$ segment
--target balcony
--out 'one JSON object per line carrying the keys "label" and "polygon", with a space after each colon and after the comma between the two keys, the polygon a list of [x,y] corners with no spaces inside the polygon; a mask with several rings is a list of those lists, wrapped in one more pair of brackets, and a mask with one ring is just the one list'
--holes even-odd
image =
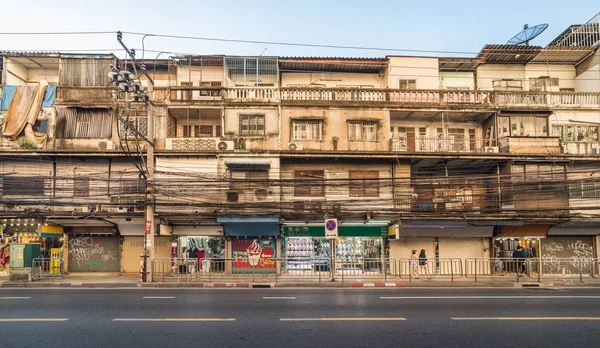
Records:
{"label": "balcony", "polygon": [[390,151],[395,152],[438,152],[461,153],[496,153],[500,151],[494,141],[484,140],[480,138],[476,138],[471,140],[464,137],[436,138],[417,138],[395,137],[390,140]]}
{"label": "balcony", "polygon": [[548,154],[550,155],[562,153],[559,137],[525,137],[514,136],[510,137],[501,138],[499,142],[501,152],[516,154]]}
{"label": "balcony", "polygon": [[513,106],[535,108],[535,107],[550,108],[560,107],[571,108],[575,107],[580,108],[600,108],[600,94],[596,93],[553,92],[495,92],[498,107]]}
{"label": "balcony", "polygon": [[74,87],[60,86],[57,90],[57,104],[66,105],[73,105],[75,106],[88,105],[95,106],[93,105],[104,106],[114,104],[116,95],[113,87],[97,86],[80,86]]}
{"label": "balcony", "polygon": [[178,103],[182,102],[225,101],[235,103],[255,102],[266,103],[276,103],[280,101],[284,104],[293,105],[335,104],[361,106],[460,108],[492,108],[509,107],[532,108],[588,108],[596,109],[600,108],[600,93],[594,93],[518,91],[471,91],[437,90],[364,89],[350,88],[316,88],[286,87],[282,88],[270,87],[241,87],[178,86],[174,87],[155,87],[154,98],[156,102],[169,102]]}

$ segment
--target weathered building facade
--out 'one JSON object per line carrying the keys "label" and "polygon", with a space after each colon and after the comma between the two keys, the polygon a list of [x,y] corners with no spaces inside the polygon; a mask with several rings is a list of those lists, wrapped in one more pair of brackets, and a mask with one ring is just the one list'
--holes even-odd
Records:
{"label": "weathered building facade", "polygon": [[[154,105],[128,100],[108,78],[111,66],[132,70],[132,64],[110,55],[67,55],[60,53],[2,53],[2,101],[3,131],[0,169],[2,188],[0,215],[4,236],[23,242],[49,239],[47,248],[63,246],[69,271],[138,272],[140,252],[144,251],[145,206],[153,205],[156,219],[154,258],[176,257],[184,246],[198,245],[211,257],[235,258],[253,238],[273,247],[272,257],[292,257],[298,245],[319,245],[338,256],[406,258],[412,249],[425,249],[432,258],[507,256],[517,243],[542,253],[544,242],[574,238],[597,249],[600,224],[598,211],[600,160],[600,54],[597,44],[564,46],[559,37],[549,46],[486,45],[475,58],[418,57],[330,58],[190,56],[142,62],[154,81],[151,97]],[[341,224],[336,248],[326,243],[323,224],[326,217],[336,217]],[[148,161],[148,116],[154,119],[154,161]],[[62,226],[64,234],[45,237],[41,225]],[[148,163],[154,163],[154,181],[147,182]],[[102,252],[89,251],[85,243],[104,246]],[[150,81],[139,73],[140,82],[147,86]]]}

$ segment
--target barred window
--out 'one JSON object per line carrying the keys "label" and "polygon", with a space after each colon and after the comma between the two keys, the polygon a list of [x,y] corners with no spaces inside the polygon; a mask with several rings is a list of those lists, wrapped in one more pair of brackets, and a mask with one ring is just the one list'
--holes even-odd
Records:
{"label": "barred window", "polygon": [[377,122],[369,121],[348,121],[348,141],[356,141],[377,142]]}
{"label": "barred window", "polygon": [[350,197],[379,197],[379,171],[349,171],[350,186]]}
{"label": "barred window", "polygon": [[293,140],[322,140],[322,121],[293,121]]}
{"label": "barred window", "polygon": [[74,189],[73,196],[76,197],[88,197],[89,195],[89,190],[90,178],[86,177],[81,177],[83,178],[76,178],[74,181]]}
{"label": "barred window", "polygon": [[265,115],[240,115],[240,135],[260,136],[265,134]]}
{"label": "barred window", "polygon": [[301,197],[320,197],[324,196],[324,170],[313,170],[311,171],[294,171],[294,196]]}
{"label": "barred window", "polygon": [[45,182],[44,178],[34,177],[26,177],[6,176],[2,176],[2,195],[5,196],[15,195],[16,196],[44,196]]}

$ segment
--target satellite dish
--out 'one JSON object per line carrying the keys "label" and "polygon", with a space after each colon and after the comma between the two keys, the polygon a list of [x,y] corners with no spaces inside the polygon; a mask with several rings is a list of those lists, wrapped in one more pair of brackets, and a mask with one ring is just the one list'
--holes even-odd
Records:
{"label": "satellite dish", "polygon": [[544,30],[548,28],[548,24],[543,23],[529,28],[527,24],[524,25],[524,29],[509,40],[506,44],[513,45],[520,45],[524,44],[527,46],[529,45],[529,41],[533,39],[543,32]]}

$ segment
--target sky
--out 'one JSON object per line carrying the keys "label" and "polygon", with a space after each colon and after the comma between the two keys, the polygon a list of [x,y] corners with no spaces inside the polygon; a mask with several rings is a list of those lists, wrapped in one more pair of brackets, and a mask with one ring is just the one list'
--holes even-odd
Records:
{"label": "sky", "polygon": [[6,33],[115,31],[176,35],[207,38],[380,48],[384,50],[343,49],[167,38],[146,36],[142,43],[142,35],[124,34],[123,40],[128,47],[137,49],[137,55],[148,59],[163,58],[178,54],[215,54],[238,55],[346,57],[383,57],[387,55],[409,55],[471,57],[486,44],[503,44],[520,31],[526,22],[531,26],[547,22],[550,27],[530,44],[544,46],[570,25],[584,23],[600,12],[600,2],[596,0],[558,1],[554,0],[454,1],[387,1],[331,0],[277,1],[257,0],[249,1],[213,0],[141,1],[31,0],[12,2],[10,7],[4,5],[0,25],[0,49],[13,51],[112,52],[121,57],[125,54],[116,39],[116,33],[76,35],[15,35]]}

